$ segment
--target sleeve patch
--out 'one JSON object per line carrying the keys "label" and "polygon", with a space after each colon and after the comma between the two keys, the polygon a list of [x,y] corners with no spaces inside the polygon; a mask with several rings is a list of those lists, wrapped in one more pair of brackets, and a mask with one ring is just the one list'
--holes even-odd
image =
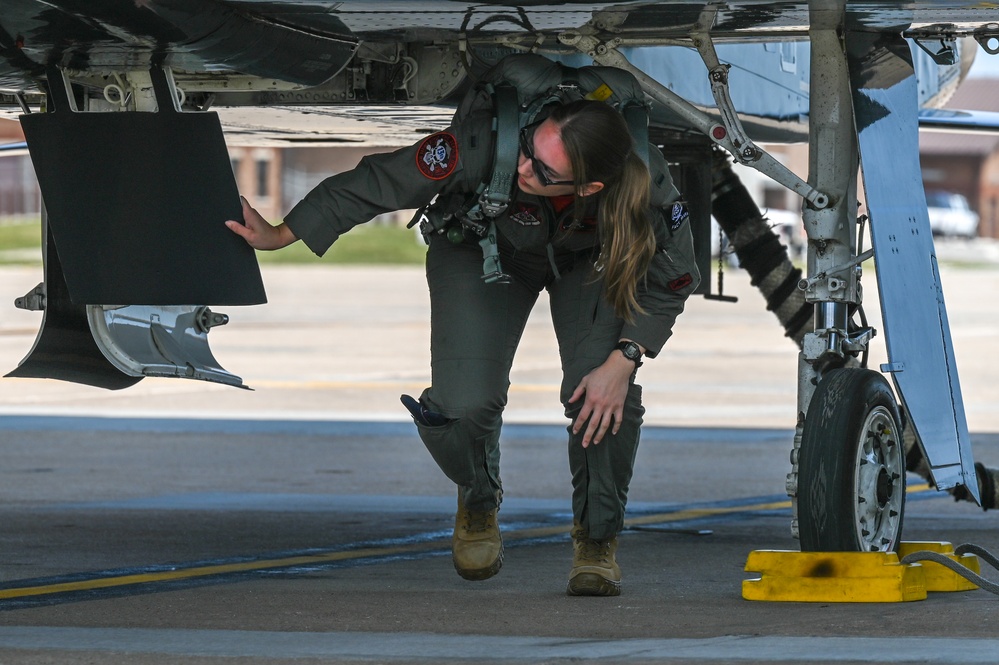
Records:
{"label": "sleeve patch", "polygon": [[690,273],[687,273],[682,276],[673,280],[668,283],[668,287],[673,291],[677,291],[689,285],[694,281]]}
{"label": "sleeve patch", "polygon": [[458,148],[456,139],[452,134],[445,132],[439,132],[429,136],[422,141],[417,152],[416,160],[418,169],[422,175],[432,180],[440,180],[446,178],[454,172],[458,162]]}

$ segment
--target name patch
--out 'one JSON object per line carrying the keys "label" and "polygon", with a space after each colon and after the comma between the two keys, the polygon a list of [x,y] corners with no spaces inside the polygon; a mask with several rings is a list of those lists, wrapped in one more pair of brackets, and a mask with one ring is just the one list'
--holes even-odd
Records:
{"label": "name patch", "polygon": [[673,291],[677,291],[689,285],[693,282],[693,279],[689,272],[673,280],[668,283],[668,287]]}
{"label": "name patch", "polygon": [[527,205],[522,203],[518,203],[518,209],[514,214],[510,215],[510,219],[523,226],[537,226],[542,224],[538,214],[538,207]]}

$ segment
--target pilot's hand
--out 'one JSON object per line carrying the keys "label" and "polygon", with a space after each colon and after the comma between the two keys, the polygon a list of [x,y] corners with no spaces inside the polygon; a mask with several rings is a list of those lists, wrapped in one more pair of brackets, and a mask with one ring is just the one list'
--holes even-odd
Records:
{"label": "pilot's hand", "polygon": [[568,401],[574,403],[585,394],[583,405],[573,424],[573,434],[578,434],[585,424],[586,429],[582,441],[582,447],[599,444],[609,429],[613,435],[619,431],[622,422],[624,405],[629,385],[630,378],[635,369],[635,363],[627,359],[620,352],[614,351],[603,364],[585,375]]}
{"label": "pilot's hand", "polygon": [[277,226],[273,226],[268,222],[241,196],[242,210],[245,226],[236,220],[229,220],[225,222],[227,227],[242,238],[252,247],[259,250],[275,250],[288,246],[298,239],[287,225],[283,223]]}

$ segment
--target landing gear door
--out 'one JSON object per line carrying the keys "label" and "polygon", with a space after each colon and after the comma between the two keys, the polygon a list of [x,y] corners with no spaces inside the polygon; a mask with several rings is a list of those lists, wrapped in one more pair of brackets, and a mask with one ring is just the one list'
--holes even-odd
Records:
{"label": "landing gear door", "polygon": [[891,373],[939,490],[963,484],[977,501],[979,492],[953,348],[919,168],[917,123],[917,90],[910,50],[903,38],[852,32],[847,41],[857,127],[889,361],[882,369]]}
{"label": "landing gear door", "polygon": [[8,377],[61,379],[114,390],[130,387],[146,376],[191,378],[246,388],[241,378],[224,370],[210,351],[207,335],[211,328],[228,323],[228,317],[205,306],[122,306],[78,305],[70,301],[58,257],[51,237],[46,234],[45,281],[15,302],[22,309],[44,310],[42,325],[31,351]]}
{"label": "landing gear door", "polygon": [[[241,380],[219,368],[207,346],[207,330],[225,321],[206,306],[259,304],[267,301],[253,249],[224,226],[225,219],[242,220],[240,201],[217,113],[176,111],[161,104],[158,112],[77,112],[61,78],[50,74],[50,112],[20,116],[45,206],[45,281],[32,308],[47,311],[34,349],[12,376],[48,376],[119,388],[107,366],[126,376],[183,376],[241,386]],[[75,361],[63,351],[71,346]],[[79,340],[85,330],[91,341]]]}

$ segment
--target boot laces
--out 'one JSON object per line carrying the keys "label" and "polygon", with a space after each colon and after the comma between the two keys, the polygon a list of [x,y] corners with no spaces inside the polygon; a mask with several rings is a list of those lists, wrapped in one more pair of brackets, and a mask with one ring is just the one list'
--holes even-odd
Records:
{"label": "boot laces", "polygon": [[475,512],[469,511],[467,514],[467,523],[464,528],[467,532],[476,533],[486,531],[489,527],[490,512]]}
{"label": "boot laces", "polygon": [[601,541],[590,539],[584,539],[580,541],[580,558],[584,560],[598,560],[602,562],[607,562],[609,557],[610,549],[610,540]]}

